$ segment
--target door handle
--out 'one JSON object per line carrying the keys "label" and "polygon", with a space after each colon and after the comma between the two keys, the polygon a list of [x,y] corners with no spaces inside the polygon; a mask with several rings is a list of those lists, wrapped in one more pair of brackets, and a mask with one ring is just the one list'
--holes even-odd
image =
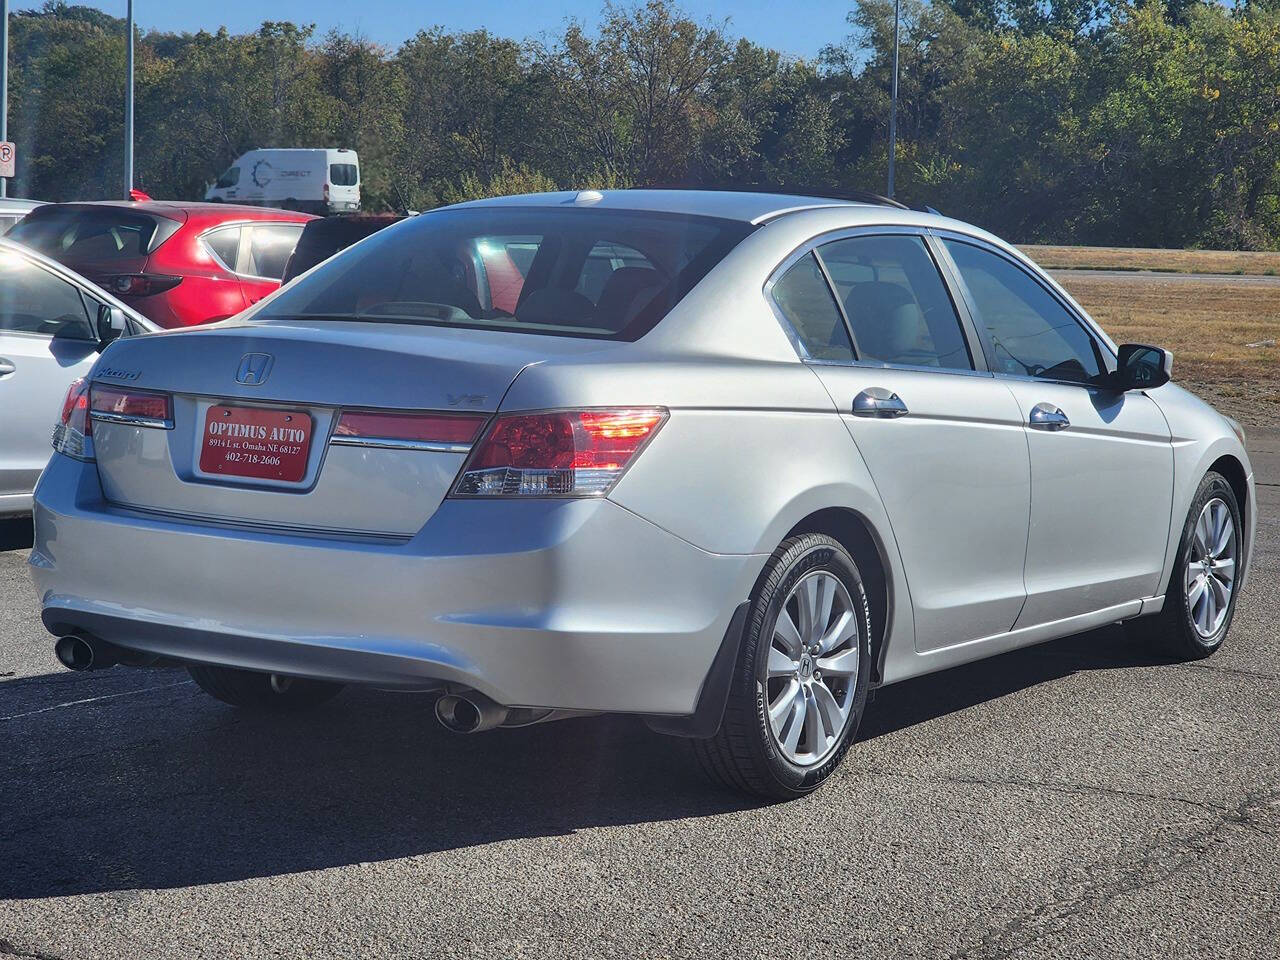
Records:
{"label": "door handle", "polygon": [[904,416],[909,412],[907,406],[896,393],[882,387],[871,387],[861,391],[854,398],[852,412],[854,416],[873,418],[890,419]]}
{"label": "door handle", "polygon": [[1054,432],[1064,430],[1070,426],[1070,421],[1062,410],[1053,404],[1043,402],[1035,405],[1031,410],[1028,423],[1030,428]]}
{"label": "door handle", "polygon": [[16,372],[16,367],[13,362],[6,358],[0,357],[0,377],[4,377]]}

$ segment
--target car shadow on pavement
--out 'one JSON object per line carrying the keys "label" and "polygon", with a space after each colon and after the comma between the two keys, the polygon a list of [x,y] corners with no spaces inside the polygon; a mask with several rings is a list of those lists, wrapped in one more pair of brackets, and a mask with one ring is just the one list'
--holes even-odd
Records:
{"label": "car shadow on pavement", "polygon": [[22,517],[0,519],[0,552],[9,550],[28,549],[32,546],[34,533],[32,519],[29,515]]}
{"label": "car shadow on pavement", "polygon": [[[200,885],[387,860],[519,838],[564,836],[591,827],[656,822],[750,809],[754,801],[706,785],[682,744],[651,733],[634,717],[589,718],[469,737],[448,734],[431,719],[431,697],[350,689],[329,705],[302,715],[254,715],[224,707],[199,692],[181,670],[130,671],[120,668],[87,674],[65,673],[23,678],[0,684],[0,796],[4,797],[0,847],[0,900]],[[1115,630],[1101,630],[885,689],[867,715],[862,737],[878,737],[1080,670],[1150,663]]]}

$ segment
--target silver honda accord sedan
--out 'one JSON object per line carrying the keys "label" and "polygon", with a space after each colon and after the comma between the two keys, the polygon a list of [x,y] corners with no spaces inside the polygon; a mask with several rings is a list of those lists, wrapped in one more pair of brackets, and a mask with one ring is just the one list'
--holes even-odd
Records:
{"label": "silver honda accord sedan", "polygon": [[31,570],[60,661],[72,668],[183,663],[203,690],[237,707],[312,707],[350,683],[433,692],[440,721],[463,733],[603,712],[642,715],[654,730],[691,739],[706,772],[728,785],[778,799],[805,794],[829,777],[853,741],[872,688],[1122,620],[1176,659],[1208,657],[1224,642],[1249,563],[1255,520],[1254,483],[1239,426],[1169,381],[1171,354],[1155,346],[1114,344],[1058,285],[1010,246],[971,225],[891,204],[750,193],[628,190],[509,197],[451,206],[403,222],[352,246],[229,322],[115,342],[69,395],[37,493]]}

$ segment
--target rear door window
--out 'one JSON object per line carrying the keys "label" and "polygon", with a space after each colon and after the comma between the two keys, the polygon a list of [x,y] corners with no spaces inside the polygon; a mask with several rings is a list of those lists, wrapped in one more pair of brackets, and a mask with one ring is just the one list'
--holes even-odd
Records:
{"label": "rear door window", "polygon": [[0,251],[0,331],[45,335],[81,340],[95,339],[84,302],[77,288],[33,261],[7,251]]}
{"label": "rear door window", "polygon": [[330,183],[335,186],[355,186],[358,182],[358,168],[356,164],[336,163],[330,165]]}
{"label": "rear door window", "polygon": [[277,280],[282,278],[289,256],[293,251],[303,230],[303,224],[255,224],[249,228],[250,234],[247,266],[244,272],[251,276]]}
{"label": "rear door window", "polygon": [[956,310],[922,237],[876,235],[848,238],[823,245],[819,250],[849,319],[859,360],[886,364],[972,370],[973,366]]}
{"label": "rear door window", "polygon": [[242,231],[241,226],[229,226],[210,231],[202,237],[203,244],[221,265],[230,272],[236,272]]}
{"label": "rear door window", "polygon": [[773,299],[793,330],[810,359],[840,362],[853,361],[853,352],[848,333],[830,287],[814,254],[810,252],[793,265],[776,281],[772,290]]}

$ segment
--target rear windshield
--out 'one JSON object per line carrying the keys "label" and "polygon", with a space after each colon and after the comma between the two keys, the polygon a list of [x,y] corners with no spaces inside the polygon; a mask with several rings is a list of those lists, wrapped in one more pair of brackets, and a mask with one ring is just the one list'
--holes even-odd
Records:
{"label": "rear windshield", "polygon": [[635,339],[650,329],[754,227],[731,220],[647,212],[582,209],[481,207],[441,210],[415,217],[368,239],[283,291],[258,315],[258,319],[341,319],[457,326],[626,340]]}
{"label": "rear windshield", "polygon": [[8,236],[60,261],[109,260],[146,256],[177,230],[180,224],[167,218],[113,208],[92,209],[76,208],[55,209],[46,207],[29,215],[9,232]]}
{"label": "rear windshield", "polygon": [[330,165],[330,182],[336,186],[355,186],[358,182],[358,169],[356,164],[335,163]]}

